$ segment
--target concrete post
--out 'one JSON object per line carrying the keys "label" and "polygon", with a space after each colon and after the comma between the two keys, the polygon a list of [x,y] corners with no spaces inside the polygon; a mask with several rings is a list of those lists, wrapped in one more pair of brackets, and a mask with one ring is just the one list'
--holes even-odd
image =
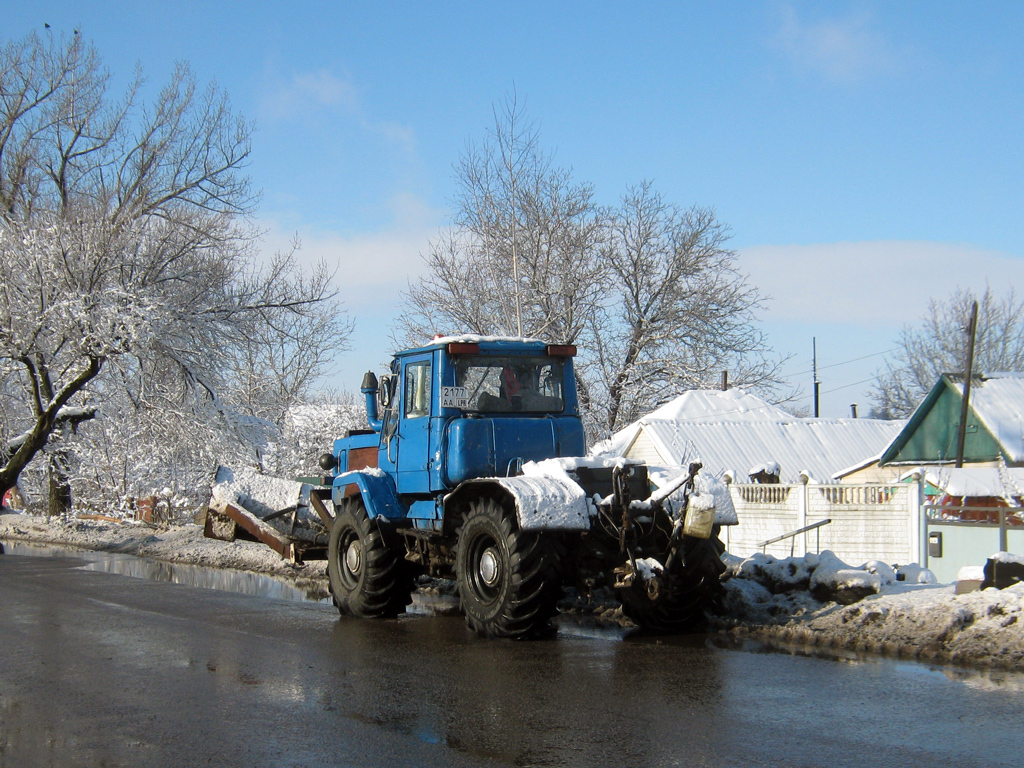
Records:
{"label": "concrete post", "polygon": [[922,501],[923,497],[922,489],[923,475],[920,471],[916,471],[910,475],[913,482],[908,485],[908,517],[910,525],[910,538],[912,549],[917,551],[911,551],[912,562],[916,562],[924,567],[928,567],[928,528],[926,516]]}
{"label": "concrete post", "polygon": [[[797,528],[804,528],[807,524],[809,476],[802,471],[799,477],[801,485],[798,497],[798,513]],[[795,556],[802,557],[807,554],[807,541],[808,531],[799,535],[799,541],[800,545],[799,550],[795,552]]]}

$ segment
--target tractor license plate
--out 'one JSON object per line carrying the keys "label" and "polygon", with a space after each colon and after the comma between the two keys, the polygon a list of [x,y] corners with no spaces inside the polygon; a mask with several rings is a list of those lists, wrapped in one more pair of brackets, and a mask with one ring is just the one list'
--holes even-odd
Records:
{"label": "tractor license plate", "polygon": [[467,388],[454,386],[443,386],[441,389],[441,408],[448,408],[469,409],[469,394]]}

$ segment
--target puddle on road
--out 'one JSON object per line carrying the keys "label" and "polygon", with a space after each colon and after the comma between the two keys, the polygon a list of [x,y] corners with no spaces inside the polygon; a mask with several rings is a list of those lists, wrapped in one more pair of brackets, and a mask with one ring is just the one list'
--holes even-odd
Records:
{"label": "puddle on road", "polygon": [[[331,598],[325,583],[318,581],[308,581],[302,584],[260,573],[167,562],[128,555],[87,550],[51,545],[41,545],[7,541],[0,541],[3,552],[13,555],[40,557],[72,557],[86,561],[80,568],[84,570],[100,571],[137,578],[163,581],[197,587],[227,591],[261,597],[331,604]],[[407,612],[414,615],[427,616],[455,615],[459,613],[457,598],[450,595],[416,591]]]}
{"label": "puddle on road", "polygon": [[[2,551],[12,555],[43,557],[71,557],[86,561],[79,567],[85,570],[100,571],[139,578],[163,581],[202,588],[215,589],[262,597],[331,604],[331,597],[324,582],[310,581],[298,586],[294,581],[253,572],[174,563],[128,555],[53,545],[43,545],[0,540]],[[596,622],[592,618],[571,613],[562,613],[555,620],[559,634],[585,639],[618,642],[635,634],[634,630],[611,624]],[[451,589],[421,588],[413,592],[411,604],[407,607],[406,616],[413,617],[460,616],[459,601]]]}
{"label": "puddle on road", "polygon": [[[51,545],[39,545],[20,542],[0,541],[3,551],[12,555],[40,557],[71,557],[86,561],[79,567],[85,570],[99,571],[139,578],[163,581],[202,588],[215,589],[262,597],[331,604],[331,598],[324,583],[318,581],[297,585],[294,581],[252,572],[173,563],[127,555]],[[419,589],[413,593],[413,602],[407,609],[407,616],[455,616],[460,614],[457,596],[443,591]],[[602,639],[621,640],[624,633],[620,628],[609,629],[591,626],[572,617],[559,617],[559,632],[567,634]]]}
{"label": "puddle on road", "polygon": [[[321,603],[331,607],[331,598],[323,581],[311,581],[298,584],[294,581],[253,572],[174,563],[128,555],[52,545],[42,545],[0,540],[0,551],[12,555],[39,557],[68,557],[82,560],[81,569],[232,592],[259,597]],[[1024,690],[1024,674],[1012,671],[990,670],[974,670],[946,665],[896,660],[882,656],[833,648],[809,647],[744,638],[735,638],[724,633],[674,637],[646,637],[635,630],[597,622],[588,617],[563,613],[555,619],[559,635],[610,642],[612,647],[628,639],[659,644],[692,645],[753,654],[776,653],[814,657],[849,663],[894,663],[903,674],[926,674],[955,680],[971,687],[1000,689]],[[406,615],[410,617],[459,616],[458,598],[448,589],[421,588],[415,591]]]}
{"label": "puddle on road", "polygon": [[269,598],[330,603],[331,599],[325,587],[316,581],[299,586],[293,581],[252,572],[175,563],[119,554],[77,549],[57,546],[28,544],[20,542],[2,541],[5,554],[41,557],[67,557],[78,558],[86,561],[80,568],[84,570],[100,571],[138,578],[148,579]]}

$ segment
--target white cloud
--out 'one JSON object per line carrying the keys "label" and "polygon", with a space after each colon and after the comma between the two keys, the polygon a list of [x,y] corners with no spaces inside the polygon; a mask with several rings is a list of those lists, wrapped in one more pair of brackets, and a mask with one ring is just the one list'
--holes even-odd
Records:
{"label": "white cloud", "polygon": [[265,88],[260,101],[259,108],[261,117],[269,121],[293,120],[304,115],[314,114],[322,111],[355,110],[358,104],[356,89],[350,79],[338,76],[325,70],[319,70],[315,72],[293,73],[289,79],[275,73],[268,74],[269,83]]}
{"label": "white cloud", "polygon": [[345,305],[351,310],[392,304],[399,299],[398,294],[424,272],[421,255],[427,252],[430,242],[439,235],[438,221],[442,220],[443,214],[412,195],[402,194],[391,200],[392,226],[379,231],[345,234],[304,224],[293,227],[273,218],[262,220],[261,225],[266,231],[261,250],[266,254],[289,250],[293,239],[297,234],[302,247],[296,256],[300,264],[312,266],[323,259],[331,270],[337,270],[336,283],[341,289]]}
{"label": "white cloud", "polygon": [[394,121],[378,119],[368,114],[360,97],[357,85],[348,75],[341,76],[324,69],[311,72],[293,72],[288,77],[272,70],[266,73],[264,87],[259,103],[259,116],[266,122],[300,124],[319,121],[325,118],[350,120],[366,133],[380,138],[390,145],[396,146],[410,156],[414,156],[416,145],[414,129]]}
{"label": "white cloud", "polygon": [[767,245],[744,248],[739,251],[738,267],[750,275],[750,282],[771,299],[763,316],[766,321],[812,324],[838,323],[875,328],[897,328],[917,322],[925,313],[929,299],[944,299],[960,287],[982,292],[988,284],[998,291],[1024,285],[1024,258],[965,245],[916,241],[874,241],[803,245]]}
{"label": "white cloud", "polygon": [[866,13],[851,14],[843,18],[827,18],[812,22],[799,18],[792,5],[787,4],[781,7],[779,27],[772,41],[774,47],[782,52],[801,70],[817,73],[832,81],[855,81],[872,74],[888,70],[899,65],[906,53],[897,50],[874,25],[872,17]]}

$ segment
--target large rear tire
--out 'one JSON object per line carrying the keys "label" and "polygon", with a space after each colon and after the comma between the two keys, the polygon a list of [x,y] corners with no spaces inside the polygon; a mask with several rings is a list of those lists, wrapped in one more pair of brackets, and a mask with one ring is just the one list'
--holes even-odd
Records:
{"label": "large rear tire", "polygon": [[369,519],[361,497],[351,497],[342,504],[332,526],[328,544],[328,577],[335,604],[342,614],[365,618],[394,617],[404,612],[411,599],[414,583],[414,573],[399,551],[389,545],[376,522]]}
{"label": "large rear tire", "polygon": [[518,531],[513,515],[493,500],[483,499],[472,504],[457,533],[456,558],[456,577],[461,607],[469,627],[481,635],[494,638],[531,639],[550,635],[553,631],[550,620],[557,612],[557,602],[561,594],[561,583],[557,572],[554,542],[545,533]]}
{"label": "large rear tire", "polygon": [[656,599],[652,598],[639,578],[630,587],[617,590],[625,615],[642,628],[651,632],[674,633],[699,631],[706,626],[706,613],[720,598],[722,588],[720,577],[726,568],[721,559],[721,554],[724,550],[716,532],[708,539],[686,537],[683,541],[685,566],[676,565],[663,579]]}

